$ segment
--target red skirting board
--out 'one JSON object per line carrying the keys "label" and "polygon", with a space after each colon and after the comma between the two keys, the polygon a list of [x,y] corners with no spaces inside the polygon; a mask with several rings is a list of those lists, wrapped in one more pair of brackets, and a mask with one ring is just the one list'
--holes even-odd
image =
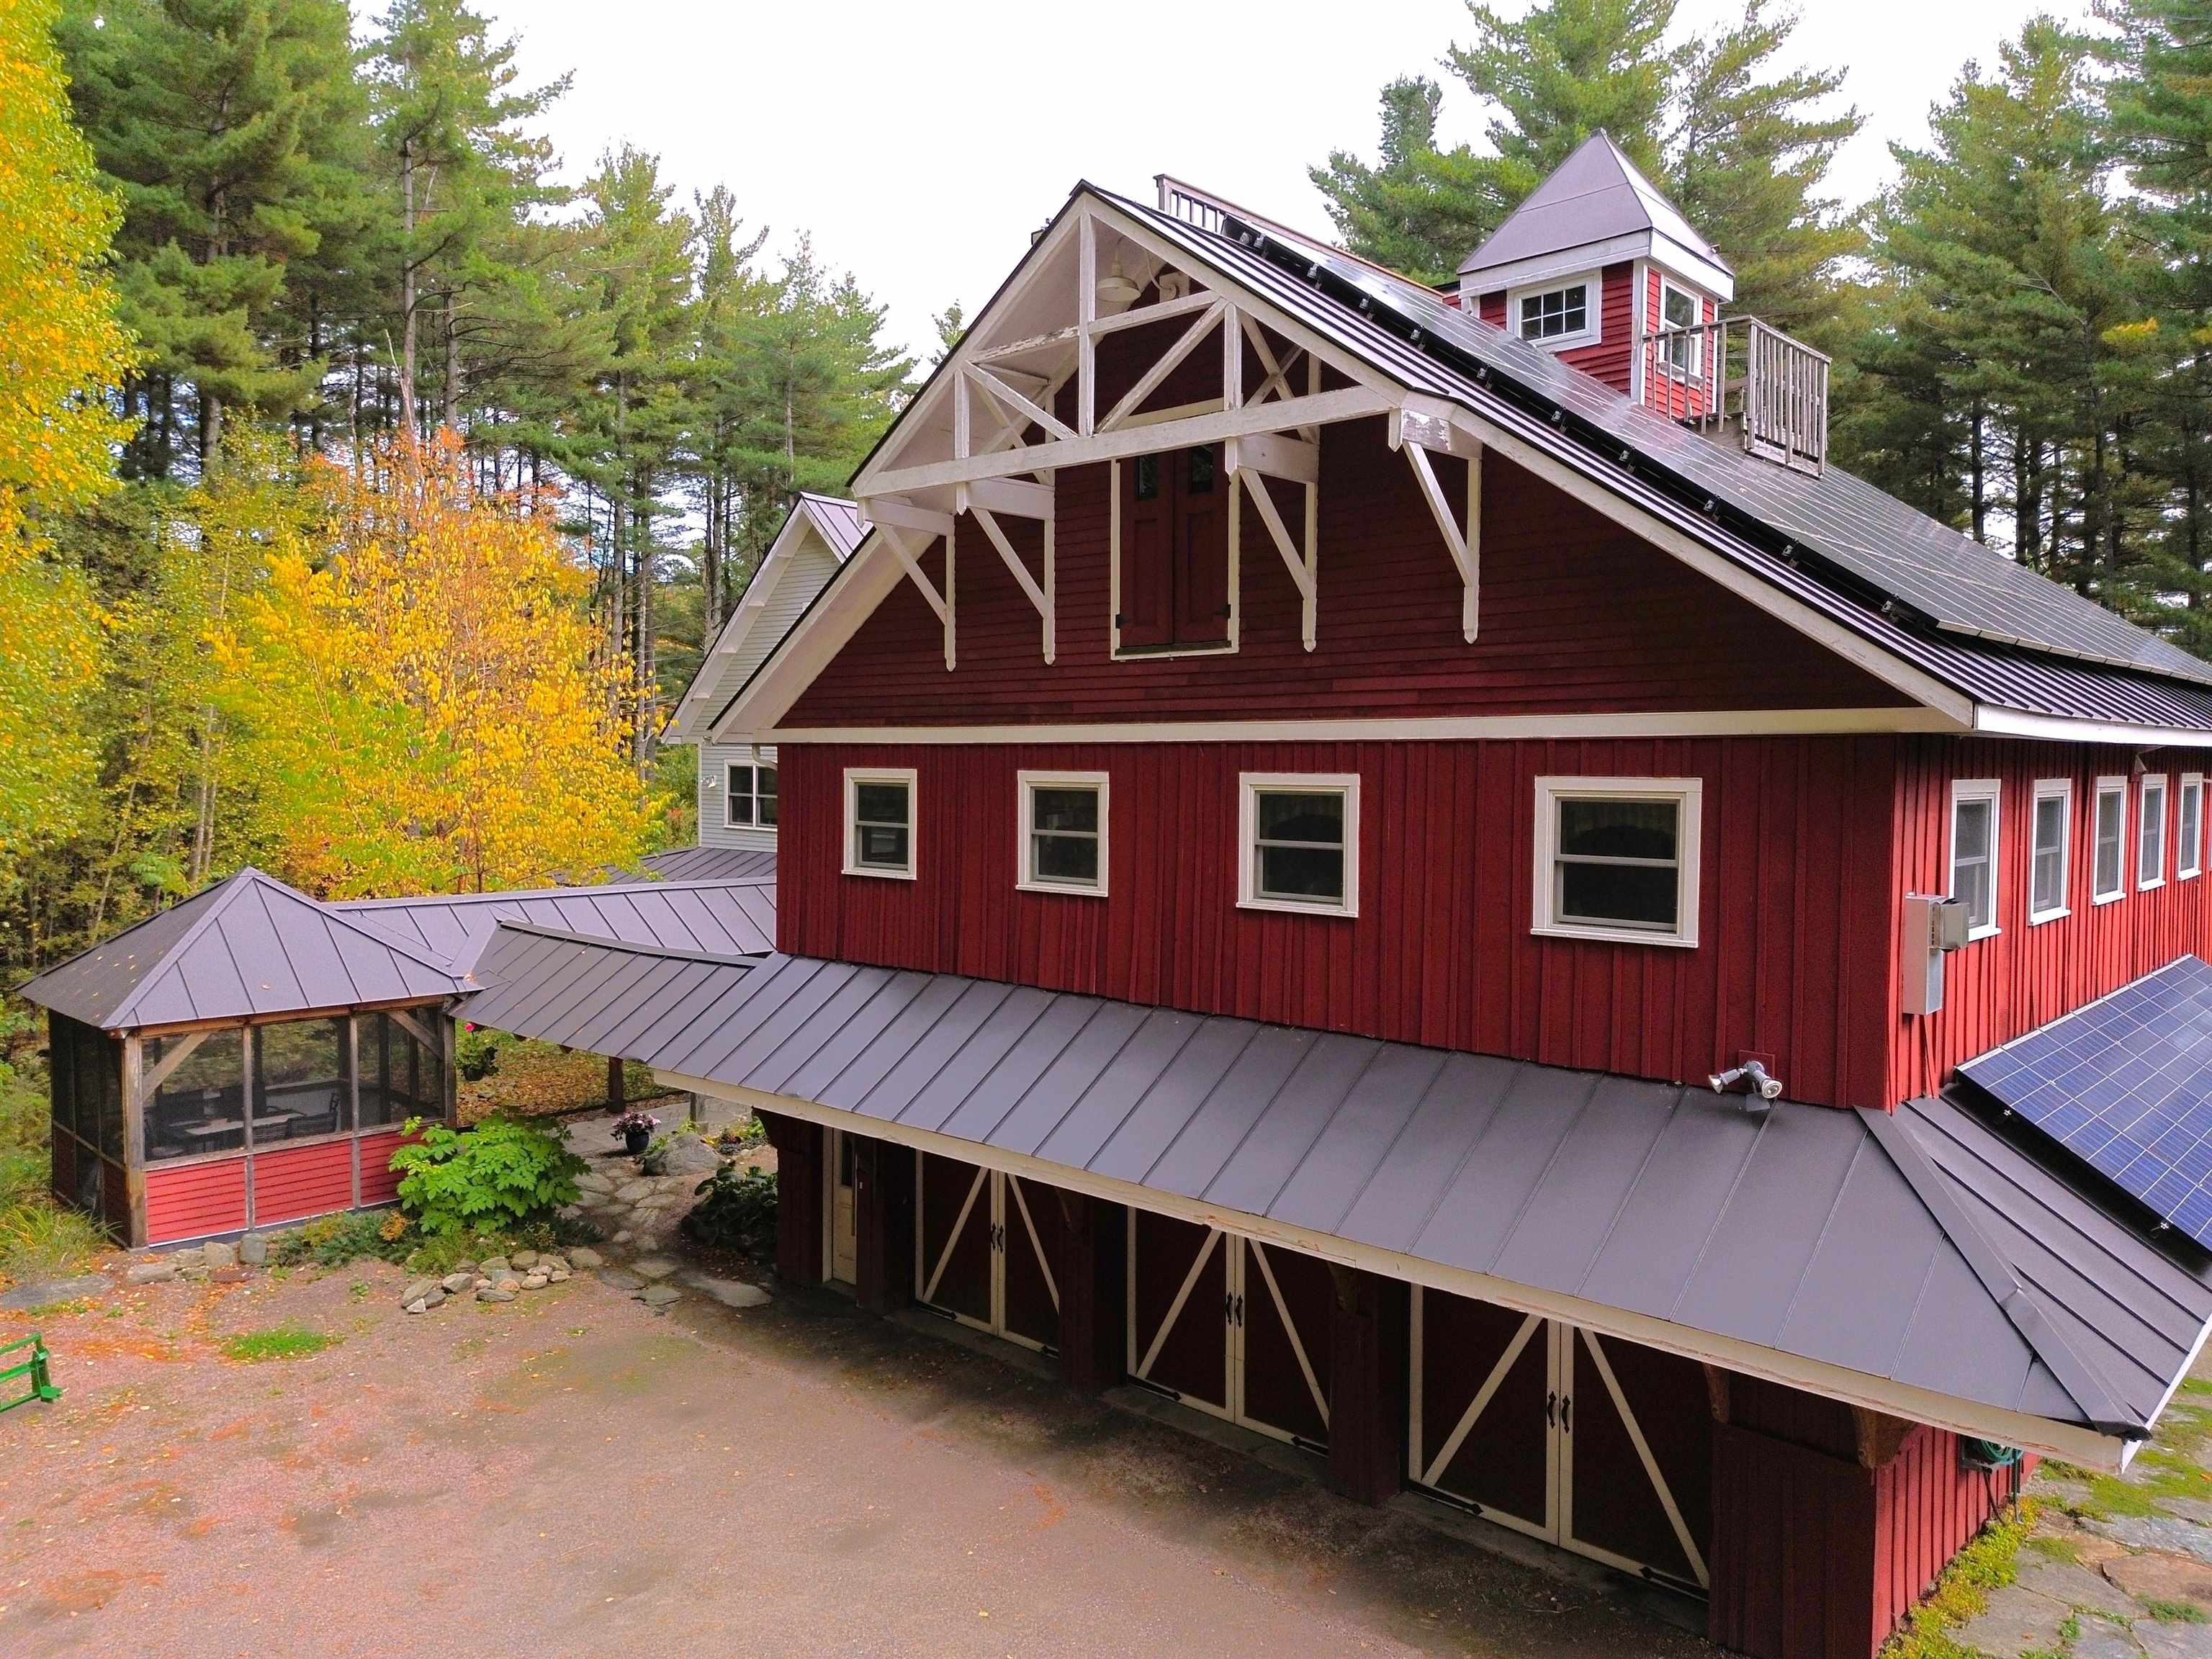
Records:
{"label": "red skirting board", "polygon": [[160,1243],[241,1231],[246,1226],[246,1162],[242,1157],[222,1161],[194,1164],[174,1169],[149,1168],[146,1176],[147,1241]]}
{"label": "red skirting board", "polygon": [[371,1206],[395,1201],[400,1176],[388,1168],[392,1153],[410,1138],[397,1130],[382,1133],[365,1134],[360,1138],[360,1205]]}
{"label": "red skirting board", "polygon": [[347,1138],[277,1151],[256,1152],[253,1160],[253,1224],[258,1227],[349,1209],[353,1206],[352,1141]]}

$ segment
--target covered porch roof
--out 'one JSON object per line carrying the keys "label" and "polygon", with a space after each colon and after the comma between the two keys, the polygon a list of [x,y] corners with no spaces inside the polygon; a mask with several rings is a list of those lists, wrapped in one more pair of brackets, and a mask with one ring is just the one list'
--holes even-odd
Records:
{"label": "covered porch roof", "polygon": [[1881,1411],[2103,1467],[2120,1466],[2150,1428],[2212,1321],[2212,1270],[2162,1253],[2093,1200],[2012,1151],[1951,1101],[1918,1101],[1895,1115],[1784,1103],[1759,1116],[1735,1100],[1674,1085],[969,979],[781,956],[759,960],[645,950],[503,925],[479,959],[471,1021],[647,1062],[672,1085],[951,1156],[1647,1344]]}

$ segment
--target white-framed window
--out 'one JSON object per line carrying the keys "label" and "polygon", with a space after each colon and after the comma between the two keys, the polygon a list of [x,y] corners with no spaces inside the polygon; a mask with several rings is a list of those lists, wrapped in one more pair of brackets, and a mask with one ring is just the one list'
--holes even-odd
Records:
{"label": "white-framed window", "polygon": [[[1668,331],[1696,329],[1703,320],[1703,301],[1698,295],[1663,276],[1661,280],[1660,325]],[[1696,376],[1702,368],[1703,332],[1668,333],[1665,347],[1668,368],[1678,375]]]}
{"label": "white-framed window", "polygon": [[2141,779],[2138,794],[2137,887],[2142,890],[2162,885],[2166,878],[2166,775],[2148,774]]}
{"label": "white-framed window", "polygon": [[1597,273],[1589,272],[1563,280],[1558,279],[1508,291],[1508,319],[1512,331],[1524,339],[1556,349],[1595,342],[1601,337]]}
{"label": "white-framed window", "polygon": [[1699,779],[1543,776],[1536,780],[1533,930],[1537,934],[1693,947],[1698,940],[1702,782]]}
{"label": "white-framed window", "polygon": [[1023,770],[1018,773],[1019,861],[1018,887],[1030,891],[1104,896],[1108,889],[1109,778],[1103,772],[1056,772]]}
{"label": "white-framed window", "polygon": [[2032,926],[2069,915],[2068,882],[2069,874],[2072,785],[2070,779],[2040,779],[2034,786],[2031,828],[2031,854],[2029,921]]}
{"label": "white-framed window", "polygon": [[2177,836],[2175,871],[2176,880],[2192,878],[2201,874],[2203,866],[2203,781],[2201,774],[2185,773],[2180,779],[2177,800]]}
{"label": "white-framed window", "polygon": [[2125,888],[2126,784],[2124,777],[2102,775],[2096,781],[2093,881],[2093,902],[2100,905],[2124,897]]}
{"label": "white-framed window", "polygon": [[1969,940],[1993,935],[1998,932],[1998,867],[2001,785],[1997,780],[1954,780],[1952,793],[1949,895],[1966,907]]}
{"label": "white-framed window", "polygon": [[1238,904],[1243,908],[1344,916],[1358,914],[1359,778],[1355,775],[1248,773],[1240,775],[1240,868]]}
{"label": "white-framed window", "polygon": [[912,769],[848,769],[844,775],[845,850],[844,873],[912,879],[915,876],[916,772]]}
{"label": "white-framed window", "polygon": [[725,819],[726,826],[774,830],[777,824],[777,769],[774,764],[729,763],[726,769]]}

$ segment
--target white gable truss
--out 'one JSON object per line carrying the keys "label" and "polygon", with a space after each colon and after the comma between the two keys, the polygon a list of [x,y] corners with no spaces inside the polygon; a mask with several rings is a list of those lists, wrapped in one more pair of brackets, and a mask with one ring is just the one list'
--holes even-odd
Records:
{"label": "white gable truss", "polygon": [[[1302,597],[1304,644],[1316,645],[1322,568],[1316,527],[1320,428],[1338,422],[1384,416],[1463,585],[1462,635],[1474,641],[1479,626],[1481,471],[1486,451],[1497,452],[1907,696],[1928,712],[1899,709],[1894,725],[1960,731],[1972,724],[1973,702],[1837,619],[1774,586],[1703,540],[1655,517],[1585,472],[1458,404],[1411,389],[1182,248],[1111,198],[1080,185],[854,477],[852,489],[871,534],[834,586],[712,723],[769,737],[807,685],[901,580],[912,580],[942,625],[945,668],[957,667],[958,520],[970,518],[1039,614],[1042,659],[1054,662],[1057,641],[1053,479],[1056,469],[1219,443],[1231,483],[1229,548],[1237,557],[1243,503],[1251,502]],[[1098,343],[1125,328],[1188,319],[1134,383],[1101,409],[1095,368]],[[1218,335],[1221,368],[1218,394],[1170,408],[1147,406],[1169,377]],[[1134,311],[1099,302],[1098,280],[1116,270],[1141,290],[1157,283],[1160,299]],[[1042,526],[1041,568],[1022,557],[1003,527],[1006,518],[1030,519]],[[1453,463],[1467,467],[1466,512],[1452,513],[1437,469]],[[1304,489],[1303,523],[1287,523],[1262,478]],[[945,556],[933,580],[922,559],[941,540]],[[1073,382],[1073,421],[1055,412]],[[1322,390],[1325,371],[1350,384]]]}

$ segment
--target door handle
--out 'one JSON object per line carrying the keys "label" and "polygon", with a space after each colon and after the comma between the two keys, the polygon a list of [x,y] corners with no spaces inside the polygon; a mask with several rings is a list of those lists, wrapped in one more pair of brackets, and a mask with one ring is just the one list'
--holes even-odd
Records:
{"label": "door handle", "polygon": [[1560,1401],[1560,1427],[1563,1433],[1571,1433],[1571,1395],[1562,1395]]}
{"label": "door handle", "polygon": [[1224,1292],[1224,1324],[1233,1324],[1235,1311],[1235,1298],[1233,1293]]}
{"label": "door handle", "polygon": [[1234,1297],[1234,1322],[1240,1328],[1243,1326],[1244,1297],[1240,1293]]}
{"label": "door handle", "polygon": [[1556,1391],[1547,1393],[1546,1408],[1546,1419],[1547,1427],[1555,1425],[1558,1419],[1558,1412],[1559,1396]]}

